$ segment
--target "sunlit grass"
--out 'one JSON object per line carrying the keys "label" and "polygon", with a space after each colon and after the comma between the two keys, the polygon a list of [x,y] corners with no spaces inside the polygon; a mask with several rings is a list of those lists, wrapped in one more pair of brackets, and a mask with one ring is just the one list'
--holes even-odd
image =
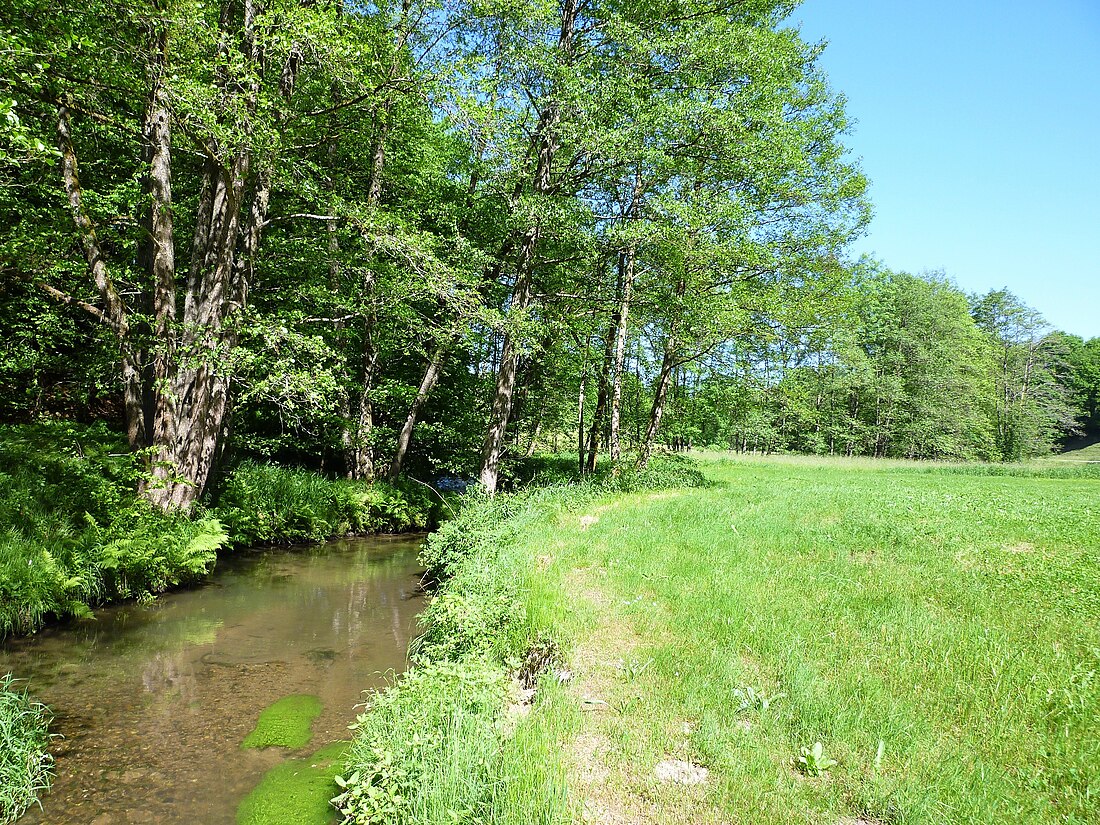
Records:
{"label": "sunlit grass", "polygon": [[[573,513],[518,537],[531,559],[553,559],[546,580],[571,582],[567,593],[532,592],[530,609],[569,641],[577,667],[574,703],[552,703],[532,720],[549,738],[548,754],[571,764],[574,798],[595,794],[594,805],[621,806],[620,814],[660,822],[835,822],[846,816],[884,822],[1095,822],[1100,783],[1100,481],[1090,478],[984,474],[983,469],[867,461],[783,458],[706,462],[717,487],[669,496],[644,494],[609,501],[586,522]],[[712,771],[704,790],[664,787],[652,777],[655,762],[670,756],[700,763]],[[818,743],[839,763],[819,777],[806,776],[794,764],[801,749]],[[596,765],[576,765],[577,738],[598,742]],[[595,693],[608,709],[576,716],[584,693]],[[775,701],[738,710],[748,689]],[[594,770],[607,775],[595,788],[575,779]]]}
{"label": "sunlit grass", "polygon": [[38,794],[49,787],[52,774],[52,758],[47,751],[49,714],[45,707],[31,700],[10,675],[0,675],[0,823],[14,822],[24,811],[36,802]]}

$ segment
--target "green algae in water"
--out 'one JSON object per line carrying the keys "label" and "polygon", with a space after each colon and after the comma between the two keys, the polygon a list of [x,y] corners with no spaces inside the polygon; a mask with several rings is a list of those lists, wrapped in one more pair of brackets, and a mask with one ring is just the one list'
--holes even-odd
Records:
{"label": "green algae in water", "polygon": [[243,741],[241,748],[283,747],[293,749],[301,748],[308,744],[312,736],[311,726],[313,721],[322,711],[322,704],[317,696],[300,694],[287,696],[275,702],[262,712],[253,731]]}
{"label": "green algae in water", "polygon": [[339,818],[329,800],[339,792],[333,778],[341,773],[350,742],[338,742],[323,748],[310,756],[285,762],[266,773],[260,783],[244,800],[237,809],[236,825],[331,825]]}

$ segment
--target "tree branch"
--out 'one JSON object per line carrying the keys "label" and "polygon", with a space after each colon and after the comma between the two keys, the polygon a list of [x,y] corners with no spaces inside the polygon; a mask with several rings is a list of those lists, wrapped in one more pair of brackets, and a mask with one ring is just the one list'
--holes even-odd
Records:
{"label": "tree branch", "polygon": [[69,306],[75,306],[84,310],[96,319],[116,332],[118,332],[117,326],[107,316],[101,309],[86,301],[64,292],[43,281],[34,281],[29,278],[25,278],[43,291],[54,300]]}
{"label": "tree branch", "polygon": [[107,323],[123,339],[128,333],[128,323],[126,307],[109,274],[105,258],[99,245],[94,224],[84,209],[82,192],[77,174],[77,160],[72,140],[70,110],[64,103],[58,106],[58,145],[62,158],[61,168],[64,187],[68,200],[73,221],[80,233],[85,257],[89,271],[105,304],[105,310],[101,312]]}
{"label": "tree branch", "polygon": [[343,216],[324,215],[309,213],[294,213],[292,214],[272,217],[263,222],[262,226],[266,227],[274,223],[283,222],[298,219],[314,220],[326,222],[336,222],[342,220]]}

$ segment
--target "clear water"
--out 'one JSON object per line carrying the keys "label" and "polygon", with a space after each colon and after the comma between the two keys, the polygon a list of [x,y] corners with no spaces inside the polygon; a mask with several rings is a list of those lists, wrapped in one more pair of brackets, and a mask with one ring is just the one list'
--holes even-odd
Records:
{"label": "clear water", "polygon": [[[210,825],[234,822],[237,805],[275,764],[350,736],[347,730],[364,690],[384,684],[387,674],[403,669],[420,602],[416,558],[420,537],[377,537],[332,542],[317,548],[269,551],[221,562],[214,578],[198,589],[169,594],[150,605],[127,605],[98,610],[96,617],[0,645],[0,670],[27,680],[33,695],[56,709],[56,777],[53,790],[43,798],[43,810],[31,809],[19,823],[116,825],[174,823]],[[282,696],[300,693],[317,694],[325,709],[313,724],[314,738],[302,751],[240,749],[261,711]]]}

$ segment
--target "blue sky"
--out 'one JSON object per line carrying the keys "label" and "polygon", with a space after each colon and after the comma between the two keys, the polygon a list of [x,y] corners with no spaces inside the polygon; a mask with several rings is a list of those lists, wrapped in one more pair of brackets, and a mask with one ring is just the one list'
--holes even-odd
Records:
{"label": "blue sky", "polygon": [[925,0],[917,4],[871,0],[806,0],[789,19],[809,42],[829,41],[821,62],[834,88],[848,96],[848,114],[858,121],[846,141],[872,182],[875,219],[854,251],[872,253],[894,270],[942,270],[969,293],[1007,287],[1059,329],[1087,337],[1100,336],[1100,2],[1096,0],[1051,0],[1045,3]]}

